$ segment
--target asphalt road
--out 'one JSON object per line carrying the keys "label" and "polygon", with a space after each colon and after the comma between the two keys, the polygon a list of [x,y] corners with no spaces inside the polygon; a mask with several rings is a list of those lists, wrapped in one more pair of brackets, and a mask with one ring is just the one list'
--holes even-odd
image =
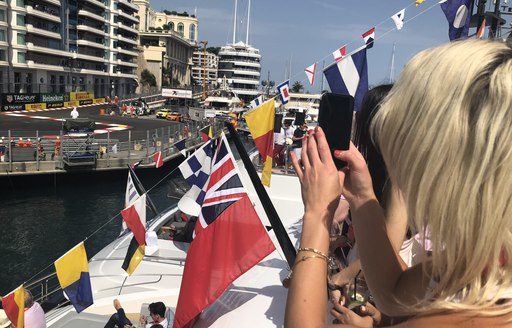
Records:
{"label": "asphalt road", "polygon": [[[128,140],[128,131],[132,131],[132,136],[140,137],[146,134],[146,131],[152,131],[163,128],[166,129],[169,127],[176,129],[175,125],[181,123],[160,119],[156,119],[154,115],[135,117],[125,117],[117,115],[100,115],[100,109],[106,109],[106,105],[93,105],[95,106],[82,107],[78,108],[79,114],[79,118],[89,118],[96,121],[96,129],[108,129],[110,132],[110,137],[121,140]],[[0,112],[0,137],[3,136],[7,137],[7,131],[11,130],[13,136],[34,135],[37,130],[40,136],[51,135],[59,135],[62,128],[62,121],[59,119],[66,119],[71,118],[71,109],[61,109],[63,110],[41,111],[24,111],[15,113],[11,112]],[[100,138],[107,138],[105,134]]]}

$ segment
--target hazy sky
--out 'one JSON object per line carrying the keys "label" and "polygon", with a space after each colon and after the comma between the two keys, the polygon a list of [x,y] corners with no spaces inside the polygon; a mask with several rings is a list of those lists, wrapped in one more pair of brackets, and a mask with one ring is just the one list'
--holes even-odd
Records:
{"label": "hazy sky", "polygon": [[[262,57],[262,79],[266,79],[269,71],[271,80],[280,83],[291,68],[291,85],[295,81],[300,81],[306,86],[310,85],[303,70],[317,61],[317,70],[315,86],[307,88],[313,93],[321,90],[322,79],[321,68],[333,63],[332,51],[347,43],[347,53],[363,45],[363,39],[361,35],[372,27],[376,26],[376,39],[374,47],[368,50],[368,69],[370,86],[389,81],[393,44],[396,43],[394,76],[397,78],[403,66],[414,54],[423,49],[448,42],[448,24],[437,0],[425,0],[420,6],[416,7],[413,0],[395,0],[391,1],[373,0],[276,0],[251,0],[251,8],[249,44],[260,49]],[[233,41],[233,24],[234,0],[151,0],[150,4],[156,10],[186,11],[190,14],[196,12],[199,21],[198,40],[208,40],[208,46],[222,46]],[[245,41],[248,0],[238,0],[238,28],[236,41]],[[406,7],[404,27],[399,31],[390,17]],[[476,32],[470,29],[470,35]],[[324,89],[328,86],[324,80]]]}

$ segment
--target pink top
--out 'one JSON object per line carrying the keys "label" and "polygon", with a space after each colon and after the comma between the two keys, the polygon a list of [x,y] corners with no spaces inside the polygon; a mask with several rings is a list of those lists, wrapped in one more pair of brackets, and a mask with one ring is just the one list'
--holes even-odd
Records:
{"label": "pink top", "polygon": [[25,308],[24,317],[24,327],[27,328],[47,328],[44,311],[43,310],[39,303],[35,302],[34,302],[32,306],[30,308],[26,309]]}

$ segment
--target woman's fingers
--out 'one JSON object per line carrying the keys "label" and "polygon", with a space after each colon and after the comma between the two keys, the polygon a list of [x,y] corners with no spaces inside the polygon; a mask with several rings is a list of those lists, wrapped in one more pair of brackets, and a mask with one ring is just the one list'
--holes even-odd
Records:
{"label": "woman's fingers", "polygon": [[308,150],[311,146],[311,144],[308,132],[305,132],[304,138],[302,142],[301,162],[305,170],[308,170],[311,166],[311,159],[312,153],[309,153],[309,150]]}
{"label": "woman's fingers", "polygon": [[300,163],[299,164],[299,160],[296,156],[294,152],[290,152],[291,161],[295,171],[298,177],[302,184],[303,178],[303,169]]}
{"label": "woman's fingers", "polygon": [[318,153],[321,161],[327,164],[334,163],[332,158],[331,151],[323,130],[319,125],[315,129],[315,137],[318,148]]}

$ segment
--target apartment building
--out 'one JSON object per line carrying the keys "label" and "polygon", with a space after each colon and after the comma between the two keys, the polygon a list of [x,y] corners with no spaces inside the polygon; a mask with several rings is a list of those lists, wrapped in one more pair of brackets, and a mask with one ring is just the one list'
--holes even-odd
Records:
{"label": "apartment building", "polygon": [[193,56],[192,60],[193,64],[192,71],[192,77],[196,85],[203,85],[203,77],[206,69],[206,82],[207,86],[214,86],[217,82],[218,56],[215,54],[207,51],[205,55],[204,50],[197,50],[193,52]]}
{"label": "apartment building", "polygon": [[62,93],[74,91],[93,91],[96,97],[111,95],[127,96],[132,94],[137,86],[137,66],[139,34],[138,29],[139,20],[137,15],[139,7],[131,0],[0,0],[0,93]]}

